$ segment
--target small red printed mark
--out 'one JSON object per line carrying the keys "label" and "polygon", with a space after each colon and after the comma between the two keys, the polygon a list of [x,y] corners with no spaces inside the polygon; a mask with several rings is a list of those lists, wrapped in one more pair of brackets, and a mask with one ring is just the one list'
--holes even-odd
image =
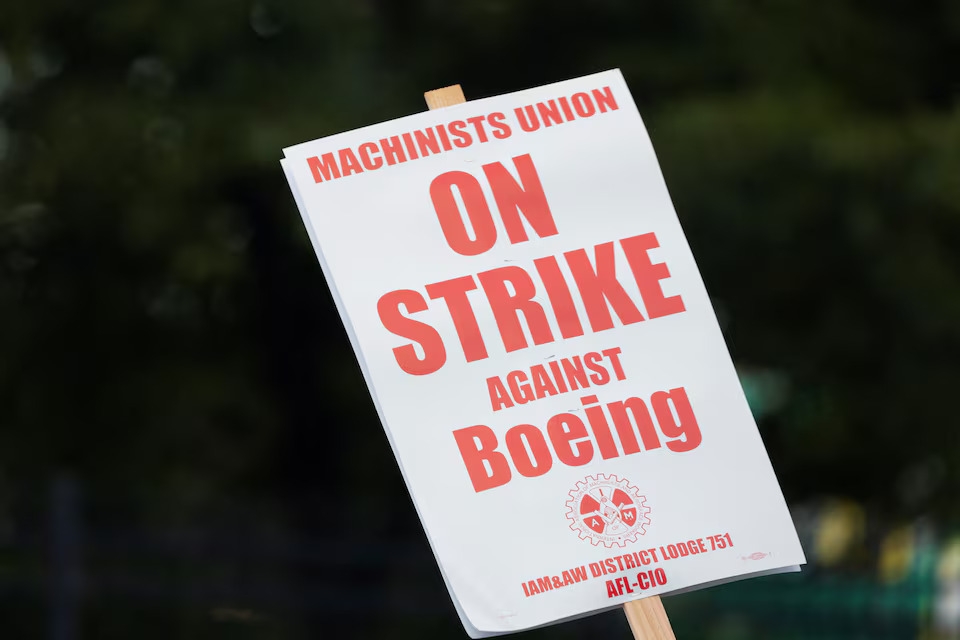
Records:
{"label": "small red printed mark", "polygon": [[772,554],[763,552],[755,552],[747,556],[741,556],[742,560],[759,560],[765,558]]}

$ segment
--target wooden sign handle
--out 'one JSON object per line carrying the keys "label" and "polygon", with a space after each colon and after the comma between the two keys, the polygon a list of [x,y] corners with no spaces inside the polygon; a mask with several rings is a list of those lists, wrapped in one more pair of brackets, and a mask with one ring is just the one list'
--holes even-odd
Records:
{"label": "wooden sign handle", "polygon": [[457,84],[446,87],[429,91],[424,93],[424,97],[428,107],[431,110],[466,102],[464,94],[460,85]]}
{"label": "wooden sign handle", "polygon": [[623,605],[627,619],[635,640],[676,640],[670,623],[659,596],[653,596],[628,602]]}
{"label": "wooden sign handle", "polygon": [[[659,595],[627,602],[623,606],[630,627],[636,640],[676,640]],[[424,97],[428,107],[432,110],[466,102],[464,94],[460,85],[456,84],[446,87],[425,92]]]}

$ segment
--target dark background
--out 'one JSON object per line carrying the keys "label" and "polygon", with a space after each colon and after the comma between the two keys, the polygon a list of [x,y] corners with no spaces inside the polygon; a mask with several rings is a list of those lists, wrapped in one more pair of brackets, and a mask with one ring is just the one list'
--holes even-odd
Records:
{"label": "dark background", "polygon": [[[960,453],[955,405],[960,392],[960,2],[679,0],[669,2],[341,1],[294,0],[289,2],[4,0],[0,6],[0,638],[464,638],[393,459],[277,161],[284,146],[423,110],[422,91],[459,82],[471,100],[619,66],[636,97],[811,563],[802,575],[762,579],[665,600],[680,638],[957,638],[960,625]],[[528,638],[629,638],[623,615],[615,612],[524,635]]]}

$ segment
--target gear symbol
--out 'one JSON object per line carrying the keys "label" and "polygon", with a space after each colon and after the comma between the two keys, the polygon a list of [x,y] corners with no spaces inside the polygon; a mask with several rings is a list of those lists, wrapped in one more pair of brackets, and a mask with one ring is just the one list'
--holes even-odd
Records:
{"label": "gear symbol", "polygon": [[646,496],[640,494],[638,489],[626,480],[614,475],[599,474],[588,476],[577,484],[568,494],[566,518],[570,521],[570,528],[577,533],[580,539],[589,540],[595,545],[603,544],[607,548],[618,546],[623,547],[645,533],[650,523],[649,515],[650,509],[646,504]]}

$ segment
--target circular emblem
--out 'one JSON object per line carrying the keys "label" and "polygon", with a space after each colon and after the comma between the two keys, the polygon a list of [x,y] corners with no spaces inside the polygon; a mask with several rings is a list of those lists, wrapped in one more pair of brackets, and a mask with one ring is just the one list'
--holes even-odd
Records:
{"label": "circular emblem", "polygon": [[566,502],[567,510],[566,516],[571,523],[570,528],[577,533],[581,539],[588,539],[595,545],[602,544],[607,547],[624,546],[645,533],[646,526],[650,524],[649,514],[650,508],[646,506],[646,499],[635,486],[615,475],[600,474],[596,476],[588,476],[569,492],[569,498]]}

